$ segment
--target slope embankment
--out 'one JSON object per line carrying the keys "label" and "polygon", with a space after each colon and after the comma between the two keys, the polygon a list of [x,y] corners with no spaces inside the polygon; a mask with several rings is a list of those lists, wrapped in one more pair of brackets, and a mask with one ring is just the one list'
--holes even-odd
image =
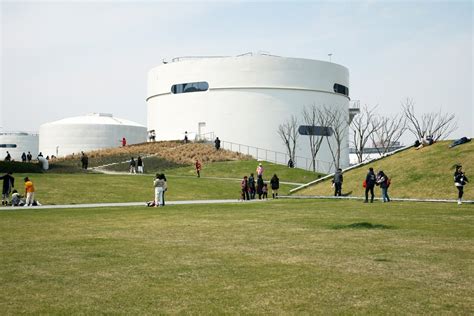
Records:
{"label": "slope embankment", "polygon": [[[444,141],[419,149],[409,149],[388,157],[349,171],[344,174],[343,195],[354,196],[364,196],[364,190],[362,184],[370,166],[377,172],[382,169],[391,179],[391,185],[389,191],[389,196],[400,198],[414,198],[453,199],[457,197],[457,191],[454,185],[453,176],[455,164],[461,164],[471,182],[465,186],[465,199],[474,199],[474,142],[451,148],[447,148],[452,141]],[[334,195],[331,178],[298,191],[293,195]],[[380,196],[380,189],[376,188],[376,194]]]}

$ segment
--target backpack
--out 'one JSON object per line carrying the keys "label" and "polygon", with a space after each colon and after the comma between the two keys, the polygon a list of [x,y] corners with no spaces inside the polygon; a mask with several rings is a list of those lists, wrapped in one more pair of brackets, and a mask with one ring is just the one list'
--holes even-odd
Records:
{"label": "backpack", "polygon": [[386,180],[387,184],[387,188],[390,187],[391,183],[391,178],[388,178],[387,176],[387,182]]}
{"label": "backpack", "polygon": [[367,187],[367,183],[365,179],[362,184],[363,188],[366,188]]}

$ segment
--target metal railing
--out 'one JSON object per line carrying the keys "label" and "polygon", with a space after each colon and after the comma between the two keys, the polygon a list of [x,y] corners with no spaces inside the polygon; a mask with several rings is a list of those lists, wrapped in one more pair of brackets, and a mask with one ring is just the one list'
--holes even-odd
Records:
{"label": "metal railing", "polygon": [[[289,155],[286,153],[279,152],[267,149],[226,141],[221,141],[221,148],[229,150],[238,152],[252,156],[258,160],[262,160],[274,163],[279,164],[287,165],[289,160]],[[302,169],[311,171],[313,170],[312,159],[310,158],[299,156],[295,156],[294,167]],[[315,161],[316,167],[316,171],[324,173],[330,173],[333,167],[333,163],[331,162],[317,160]]]}

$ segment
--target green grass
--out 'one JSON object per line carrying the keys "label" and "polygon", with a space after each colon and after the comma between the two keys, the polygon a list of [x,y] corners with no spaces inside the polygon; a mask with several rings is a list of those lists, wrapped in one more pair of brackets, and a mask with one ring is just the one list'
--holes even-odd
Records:
{"label": "green grass", "polygon": [[[153,200],[154,196],[154,189],[152,184],[154,179],[153,175],[112,175],[83,173],[69,174],[43,174],[28,175],[36,187],[35,198],[43,204],[71,204],[117,202],[143,202]],[[167,174],[168,188],[166,195],[166,200],[193,200],[216,199],[238,199],[240,195],[240,180],[229,180],[209,179],[193,177],[180,177]],[[24,174],[14,174],[17,190],[22,194],[24,193],[23,182]],[[280,194],[288,194],[293,186],[281,184]]]}
{"label": "green grass", "polygon": [[[249,160],[245,161],[237,161],[215,162],[202,165],[201,177],[222,177],[242,179],[245,175],[249,176],[252,172],[256,178],[256,169],[259,163],[255,160]],[[270,180],[274,173],[278,175],[280,181],[300,183],[306,183],[312,181],[321,176],[321,174],[316,174],[312,172],[294,168],[289,168],[285,166],[267,162],[262,162],[264,169],[264,180]],[[167,174],[171,175],[190,176],[195,176],[195,171],[194,166],[185,167],[167,170]]]}
{"label": "green grass", "polygon": [[[160,209],[142,207],[53,210],[24,209],[0,212],[0,309],[3,314],[304,314],[442,314],[465,315],[474,313],[474,282],[473,207],[469,205],[414,203],[365,204],[352,201],[279,201],[258,203],[238,203],[230,205],[192,205],[170,206]],[[369,225],[349,226],[358,223],[387,226],[391,229],[371,229]],[[345,229],[333,229],[339,225]]]}
{"label": "green grass", "polygon": [[[454,171],[453,166],[458,163],[462,164],[467,176],[472,181],[464,187],[465,192],[464,199],[474,199],[474,142],[469,143],[449,149],[450,141],[445,141],[417,150],[412,148],[386,158],[344,173],[343,193],[349,193],[353,196],[363,196],[365,189],[361,186],[369,167],[373,167],[375,171],[382,170],[393,180],[389,192],[390,197],[407,198],[457,199],[457,190],[454,185],[453,177]],[[334,195],[334,190],[329,179],[305,189],[297,191],[296,195]],[[377,193],[380,197],[380,189],[376,187]]]}

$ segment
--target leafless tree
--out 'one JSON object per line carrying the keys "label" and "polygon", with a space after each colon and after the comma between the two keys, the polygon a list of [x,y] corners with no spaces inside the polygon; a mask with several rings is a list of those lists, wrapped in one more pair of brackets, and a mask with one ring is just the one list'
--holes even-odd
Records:
{"label": "leafless tree", "polygon": [[379,127],[371,136],[372,141],[374,146],[379,154],[383,155],[390,151],[390,148],[394,146],[405,132],[407,127],[406,119],[403,114],[399,114],[392,117],[386,117],[382,116],[374,119],[375,123],[373,123],[379,126]]}
{"label": "leafless tree", "polygon": [[346,138],[348,134],[349,122],[349,117],[348,113],[335,108],[323,107],[321,111],[321,115],[324,119],[326,123],[332,130],[332,135],[325,136],[330,151],[332,156],[334,165],[336,170],[340,167],[340,163],[341,153],[343,146],[343,142]]}
{"label": "leafless tree", "polygon": [[296,146],[299,135],[298,130],[298,120],[293,114],[290,119],[279,125],[278,130],[278,134],[284,142],[286,149],[290,159],[295,163]]}
{"label": "leafless tree", "polygon": [[375,111],[376,107],[370,107],[366,105],[361,110],[360,114],[356,115],[353,119],[350,124],[350,128],[352,132],[352,137],[351,142],[355,149],[355,153],[360,164],[363,160],[363,153],[367,143],[371,137],[380,127],[380,121],[376,119]]}
{"label": "leafless tree", "polygon": [[432,136],[434,141],[444,139],[457,129],[457,122],[453,113],[442,113],[441,109],[437,112],[424,113],[420,116],[415,115],[415,102],[411,99],[407,98],[405,102],[402,102],[402,106],[404,113],[404,115],[408,123],[407,128],[417,139],[421,141],[427,137],[425,136]]}
{"label": "leafless tree", "polygon": [[316,172],[316,157],[321,147],[321,145],[324,139],[324,135],[318,135],[315,131],[316,126],[323,127],[327,126],[327,118],[321,110],[314,105],[303,109],[303,116],[304,124],[311,127],[311,131],[308,135],[309,144],[310,148],[312,165],[313,172]]}

